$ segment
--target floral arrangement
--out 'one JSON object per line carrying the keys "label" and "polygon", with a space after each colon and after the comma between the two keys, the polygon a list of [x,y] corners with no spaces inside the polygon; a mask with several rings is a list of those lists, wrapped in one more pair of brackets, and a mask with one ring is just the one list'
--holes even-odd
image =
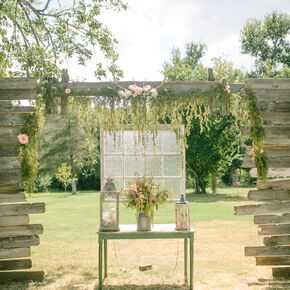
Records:
{"label": "floral arrangement", "polygon": [[145,85],[145,84],[141,87],[135,84],[132,84],[128,86],[128,89],[124,88],[123,89],[118,91],[118,95],[123,98],[128,98],[132,97],[143,96],[147,98],[148,99],[154,99],[156,98],[158,94],[157,89],[153,88],[149,85]]}
{"label": "floral arrangement", "polygon": [[131,184],[131,185],[121,193],[125,195],[126,200],[125,205],[129,208],[136,210],[137,214],[141,213],[145,214],[153,220],[154,216],[155,210],[158,210],[158,206],[163,203],[167,200],[169,196],[169,192],[166,190],[158,190],[158,186],[155,185],[152,178],[141,177],[143,178],[137,178],[136,182]]}

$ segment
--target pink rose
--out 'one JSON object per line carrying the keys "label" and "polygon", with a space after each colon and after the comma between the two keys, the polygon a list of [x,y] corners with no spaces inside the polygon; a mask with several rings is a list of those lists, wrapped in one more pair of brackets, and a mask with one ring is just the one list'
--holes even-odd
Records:
{"label": "pink rose", "polygon": [[144,86],[143,87],[143,91],[146,92],[150,91],[151,87],[150,85],[146,85]]}
{"label": "pink rose", "polygon": [[138,86],[134,84],[130,85],[128,87],[129,90],[134,91],[135,91],[135,90]]}
{"label": "pink rose", "polygon": [[70,88],[66,88],[65,90],[65,94],[70,94],[71,93],[71,89]]}
{"label": "pink rose", "polygon": [[29,139],[27,135],[25,134],[21,134],[17,136],[18,140],[21,144],[25,144],[24,145],[28,143]]}
{"label": "pink rose", "polygon": [[135,94],[137,95],[141,95],[143,91],[143,88],[137,86],[137,87],[134,91]]}

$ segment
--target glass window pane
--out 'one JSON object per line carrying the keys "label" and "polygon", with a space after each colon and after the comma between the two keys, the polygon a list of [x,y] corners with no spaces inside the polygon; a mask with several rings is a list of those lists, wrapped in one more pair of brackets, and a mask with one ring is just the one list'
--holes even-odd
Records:
{"label": "glass window pane", "polygon": [[103,134],[104,142],[104,153],[122,153],[122,142],[121,133],[112,134],[110,133],[105,133]]}
{"label": "glass window pane", "polygon": [[144,163],[143,156],[138,156],[135,155],[131,156],[125,156],[124,160],[124,175],[127,176],[143,176],[144,174]]}
{"label": "glass window pane", "polygon": [[123,176],[123,163],[122,156],[118,156],[113,155],[115,156],[105,156],[104,159],[104,173],[105,177],[112,176],[110,177],[119,176]]}
{"label": "glass window pane", "polygon": [[164,156],[164,176],[180,176],[181,174],[181,156],[175,155],[171,155],[169,156]]}
{"label": "glass window pane", "polygon": [[146,156],[145,159],[145,176],[162,176],[161,167],[161,156]]}

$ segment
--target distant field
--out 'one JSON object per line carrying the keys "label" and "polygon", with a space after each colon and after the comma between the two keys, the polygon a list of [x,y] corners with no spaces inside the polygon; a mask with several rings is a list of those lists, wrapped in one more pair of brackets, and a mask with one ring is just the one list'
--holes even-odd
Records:
{"label": "distant field", "polygon": [[[99,222],[99,192],[81,192],[76,196],[66,195],[62,193],[44,193],[34,194],[27,199],[32,202],[38,202],[42,201],[46,203],[46,213],[39,215],[31,215],[31,223],[41,223],[44,227],[44,233],[41,237],[41,243],[39,247],[32,248],[33,269],[46,271],[46,280],[41,283],[21,283],[6,285],[0,285],[0,289],[97,289],[97,233]],[[196,289],[245,289],[249,281],[262,277],[270,277],[270,269],[256,267],[253,258],[244,257],[244,245],[261,245],[261,239],[257,234],[257,228],[252,222],[252,217],[237,217],[233,215],[233,206],[247,203],[246,196],[249,189],[241,188],[225,188],[219,190],[217,194],[200,195],[188,194],[188,198],[191,202],[191,216],[192,226],[196,230],[194,283]],[[175,240],[156,240],[146,241],[117,241],[109,243],[109,278],[105,281],[106,289],[115,290],[135,289],[139,290],[152,289],[157,290],[188,289],[182,286],[183,280],[182,242]],[[155,223],[174,223],[174,203],[166,203],[156,214]],[[136,223],[134,213],[121,205],[120,223]],[[154,266],[151,271],[139,272],[138,265],[150,262]],[[116,253],[120,264],[121,270],[117,264]],[[155,286],[147,286],[151,284],[158,284]]]}

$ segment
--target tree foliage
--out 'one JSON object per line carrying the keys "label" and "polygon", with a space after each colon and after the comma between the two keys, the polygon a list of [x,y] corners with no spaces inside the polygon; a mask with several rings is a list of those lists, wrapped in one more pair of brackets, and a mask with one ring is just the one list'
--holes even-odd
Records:
{"label": "tree foliage", "polygon": [[104,58],[109,62],[110,70],[119,73],[115,63],[118,57],[115,48],[116,40],[108,29],[102,22],[100,18],[101,13],[106,9],[113,9],[118,11],[127,7],[119,0],[92,0],[88,2],[84,0],[71,0],[62,5],[60,1],[47,0],[43,1],[13,0],[0,0],[0,43],[1,47],[0,56],[0,60],[1,68],[0,73],[2,76],[6,74],[31,76],[41,79],[47,76],[55,76],[58,72],[59,65],[66,59],[75,57],[80,65],[86,65],[88,61],[93,61],[96,67],[96,76],[99,77],[105,76],[106,70],[103,63],[100,59]]}
{"label": "tree foliage", "polygon": [[252,76],[265,77],[290,77],[290,43],[289,39],[290,27],[290,15],[286,13],[271,12],[264,17],[263,21],[255,19],[250,19],[243,28],[240,33],[241,41],[241,47],[242,53],[247,53],[256,58],[257,73]]}

